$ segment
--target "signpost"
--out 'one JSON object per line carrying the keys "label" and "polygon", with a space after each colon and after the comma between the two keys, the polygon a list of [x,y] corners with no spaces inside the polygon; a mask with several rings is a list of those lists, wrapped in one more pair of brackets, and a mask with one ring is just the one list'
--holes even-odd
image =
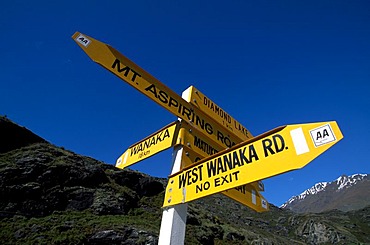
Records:
{"label": "signpost", "polygon": [[165,194],[164,207],[175,205],[181,203],[185,203],[203,197],[253,182],[268,178],[280,174],[301,168],[339,141],[343,138],[339,128],[336,122],[325,122],[319,123],[290,125],[278,128],[247,141],[227,150],[222,151],[195,164],[191,167],[186,168],[174,175],[170,176],[168,185]]}
{"label": "signpost", "polygon": [[198,108],[192,105],[144,70],[116,50],[110,46],[81,33],[77,32],[73,35],[73,38],[76,42],[93,61],[99,64],[135,88],[158,104],[177,116],[190,124],[209,137],[214,141],[224,146],[225,148],[230,147],[244,140],[233,135],[213,121],[210,117],[201,112]]}
{"label": "signpost", "polygon": [[[220,193],[224,195],[258,212],[264,212],[269,210],[269,206],[267,201],[259,191],[264,191],[264,187],[262,181],[257,181],[259,182],[254,182],[224,191]],[[183,165],[182,169],[187,168],[194,165],[194,161],[197,165],[204,157],[201,156],[195,153],[190,149],[185,146],[183,146],[185,153],[183,156]],[[193,164],[185,164],[190,162]]]}
{"label": "signpost", "polygon": [[170,124],[144,139],[132,145],[117,159],[116,166],[120,168],[125,168],[156,154],[170,147],[174,147],[173,167],[166,190],[164,202],[164,208],[159,240],[159,244],[183,243],[185,234],[187,202],[217,193],[221,193],[259,212],[269,210],[268,203],[259,192],[265,190],[261,180],[283,173],[301,168],[342,139],[343,135],[335,121],[318,123],[290,125],[277,128],[254,138],[244,126],[232,117],[228,113],[193,86],[189,87],[181,97],[126,57],[110,46],[77,31],[73,36],[74,41],[79,45],[90,58],[178,117],[178,121]]}
{"label": "signpost", "polygon": [[245,127],[219,106],[214,102],[207,97],[197,89],[193,85],[190,88],[190,97],[191,95],[190,103],[197,107],[202,111],[216,120],[219,124],[224,126],[228,130],[232,133],[235,134],[242,139],[245,140],[252,137],[249,131]]}
{"label": "signpost", "polygon": [[174,122],[166,126],[153,134],[129,147],[116,161],[116,167],[123,169],[124,168],[132,165],[136,163],[152,156],[175,145],[177,137],[177,128],[178,122]]}
{"label": "signpost", "polygon": [[[218,146],[215,144],[211,143],[195,129],[192,129],[191,126],[184,122],[174,122],[159,130],[151,135],[129,147],[117,160],[116,167],[123,169],[171,147],[177,145],[183,146],[184,152],[181,156],[181,166],[179,171],[208,156],[210,156],[222,150],[222,147]],[[236,201],[258,212],[263,212],[269,210],[268,204],[266,200],[259,192],[264,190],[260,187],[262,182],[254,182],[222,192],[221,193]],[[178,171],[173,172],[177,173]]]}

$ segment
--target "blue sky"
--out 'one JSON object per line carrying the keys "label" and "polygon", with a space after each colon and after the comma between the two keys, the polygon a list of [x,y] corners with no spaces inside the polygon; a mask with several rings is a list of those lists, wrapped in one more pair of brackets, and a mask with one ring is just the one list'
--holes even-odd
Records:
{"label": "blue sky", "polygon": [[[31,130],[54,144],[108,163],[114,163],[116,158],[128,147],[177,118],[92,61],[71,38],[76,30],[111,45],[179,94],[192,84],[219,105],[251,131],[253,135],[258,135],[281,125],[336,120],[341,128],[344,139],[303,169],[264,180],[266,190],[264,195],[269,202],[279,205],[320,181],[331,181],[343,174],[369,173],[370,101],[370,1],[151,1],[142,1],[28,1],[7,1],[0,4],[1,57],[0,104],[0,114]],[[133,168],[154,176],[167,177],[171,168],[171,150],[135,165]]]}

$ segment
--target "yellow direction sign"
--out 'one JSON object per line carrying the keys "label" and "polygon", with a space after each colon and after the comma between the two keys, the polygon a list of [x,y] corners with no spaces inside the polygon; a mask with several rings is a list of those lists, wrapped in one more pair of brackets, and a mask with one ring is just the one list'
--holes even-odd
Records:
{"label": "yellow direction sign", "polygon": [[226,148],[235,145],[243,140],[230,133],[215,122],[208,116],[185,100],[147,72],[134,63],[126,57],[110,46],[86,35],[77,32],[72,36],[75,41],[91,59],[105,68],[135,88],[158,104],[165,108],[175,115],[197,128],[203,133]]}
{"label": "yellow direction sign", "polygon": [[198,107],[202,111],[217,121],[219,124],[224,126],[228,130],[242,139],[245,140],[252,137],[251,133],[240,123],[219,106],[207,97],[192,85],[190,88],[190,103]]}
{"label": "yellow direction sign", "polygon": [[224,149],[226,148],[224,147],[219,145],[210,140],[202,134],[196,129],[191,127],[190,125],[185,122],[181,122],[178,138],[178,143],[191,149],[196,153],[203,157],[210,156],[215,154]]}
{"label": "yellow direction sign", "polygon": [[[250,183],[236,188],[234,188],[222,192],[220,193],[258,212],[264,212],[269,210],[269,205],[266,199],[261,195],[259,191],[264,191],[263,185],[261,181],[257,182]],[[194,152],[186,146],[183,146],[184,152],[183,151],[181,162],[182,164],[181,169],[194,165],[193,163],[201,160],[203,157]]]}
{"label": "yellow direction sign", "polygon": [[140,161],[150,157],[154,155],[175,145],[177,137],[177,121],[166,126],[153,134],[129,147],[116,161],[116,167],[122,169],[134,164]]}
{"label": "yellow direction sign", "polygon": [[187,202],[206,196],[267,178],[290,171],[302,168],[318,156],[343,138],[343,136],[336,122],[328,122],[291,125],[280,127],[242,143],[230,149],[220,152],[215,155],[202,160],[197,164],[185,169],[178,173],[170,176],[165,195],[164,207]]}
{"label": "yellow direction sign", "polygon": [[[213,155],[223,148],[210,142],[201,134],[196,129],[192,129],[186,122],[173,122],[142,140],[129,147],[116,161],[116,167],[123,169],[141,161],[154,155],[175,145],[180,144],[184,146],[184,153],[182,157],[182,164],[181,169],[189,166],[207,156]],[[269,209],[268,204],[264,197],[258,192],[263,190],[263,186],[261,187],[262,182],[254,182],[237,188],[222,192],[225,195],[240,203],[253,209],[258,212],[268,211]],[[218,148],[219,150],[208,150]],[[192,148],[197,149],[195,152]]]}
{"label": "yellow direction sign", "polygon": [[253,185],[248,184],[241,186],[224,191],[221,193],[236,201],[249,207],[254,210],[258,212],[262,212],[269,211],[269,205],[267,201],[259,192]]}
{"label": "yellow direction sign", "polygon": [[[191,128],[186,122],[181,122],[179,130],[177,144],[182,144],[193,159],[191,163],[194,163],[206,157],[211,156],[225,149],[224,148],[213,142],[209,140],[200,133],[195,129]],[[259,182],[252,183],[254,187],[263,192],[264,188],[262,181],[257,181]],[[189,166],[190,165],[184,166],[184,168]]]}

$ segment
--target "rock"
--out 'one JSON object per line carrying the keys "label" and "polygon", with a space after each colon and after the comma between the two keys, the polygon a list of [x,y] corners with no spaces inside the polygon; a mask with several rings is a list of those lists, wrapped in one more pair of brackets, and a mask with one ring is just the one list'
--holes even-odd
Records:
{"label": "rock", "polygon": [[133,228],[124,227],[118,231],[116,230],[107,230],[99,231],[91,236],[88,240],[88,244],[101,245],[105,244],[109,245],[114,244],[131,245],[142,244],[149,245],[153,245],[157,244],[158,240],[155,236],[146,232],[141,230],[139,231]]}
{"label": "rock", "polygon": [[133,208],[137,207],[138,197],[132,196],[125,192],[121,193],[115,193],[113,190],[99,189],[95,193],[94,201],[91,207],[94,213],[99,215],[116,214],[126,214]]}
{"label": "rock", "polygon": [[332,227],[328,227],[327,225],[322,222],[311,219],[309,219],[299,226],[296,232],[297,235],[302,237],[310,244],[321,244],[325,243],[338,244],[338,243],[341,239],[340,238],[340,234],[333,229]]}
{"label": "rock", "polygon": [[114,171],[110,176],[116,183],[122,186],[125,186],[136,191],[139,196],[149,196],[147,197],[153,196],[158,194],[164,190],[164,184],[152,177],[148,176],[142,174],[137,172],[131,171],[122,172]]}
{"label": "rock", "polygon": [[158,194],[164,190],[164,188],[163,184],[151,177],[144,177],[146,178],[141,178],[137,186],[137,193],[141,196],[153,196]]}
{"label": "rock", "polygon": [[69,210],[73,210],[82,211],[87,209],[91,207],[94,201],[94,196],[95,190],[83,187],[77,187],[70,189],[70,191],[65,198],[69,201],[67,201],[66,209]]}
{"label": "rock", "polygon": [[89,244],[123,244],[126,239],[127,235],[126,233],[120,233],[113,230],[102,230],[104,231],[100,231],[93,235],[88,239]]}
{"label": "rock", "polygon": [[235,232],[230,232],[226,235],[226,239],[232,241],[237,241],[235,240],[242,241],[245,239],[245,236],[241,234],[239,234]]}

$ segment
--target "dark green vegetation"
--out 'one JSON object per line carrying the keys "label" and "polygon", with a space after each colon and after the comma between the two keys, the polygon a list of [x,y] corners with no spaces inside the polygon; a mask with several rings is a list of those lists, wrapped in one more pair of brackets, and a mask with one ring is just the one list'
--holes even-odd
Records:
{"label": "dark green vegetation", "polygon": [[[12,150],[0,154],[0,239],[2,244],[157,244],[162,212],[161,208],[164,195],[165,179],[154,178],[132,170],[121,170],[88,157],[84,157],[46,143],[28,143],[22,148],[9,146]],[[332,211],[316,214],[297,214],[272,206],[270,212],[259,214],[221,195],[217,195],[189,203],[186,236],[186,244],[363,244],[370,243],[370,207],[350,212]]]}

